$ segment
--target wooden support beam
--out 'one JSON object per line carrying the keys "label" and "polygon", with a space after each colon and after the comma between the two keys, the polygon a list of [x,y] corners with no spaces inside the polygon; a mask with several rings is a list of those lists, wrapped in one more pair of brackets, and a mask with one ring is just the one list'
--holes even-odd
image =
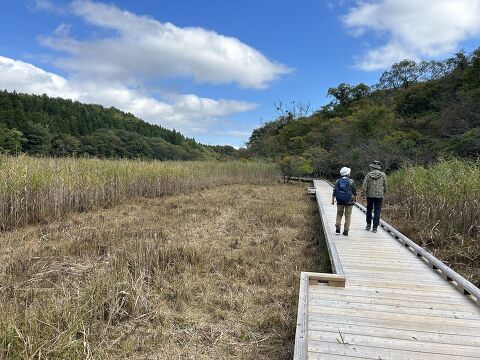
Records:
{"label": "wooden support beam", "polygon": [[307,273],[309,280],[309,284],[311,285],[315,285],[323,283],[329,285],[327,286],[341,287],[345,287],[346,280],[345,276],[341,275],[325,273],[317,273],[309,272]]}

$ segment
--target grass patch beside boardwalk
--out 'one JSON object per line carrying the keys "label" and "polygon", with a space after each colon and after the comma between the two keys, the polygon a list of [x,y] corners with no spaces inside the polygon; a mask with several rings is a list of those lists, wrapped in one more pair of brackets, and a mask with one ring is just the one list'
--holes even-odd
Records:
{"label": "grass patch beside boardwalk", "polygon": [[305,184],[281,185],[231,185],[190,193],[150,199],[138,199],[110,208],[72,215],[62,222],[52,222],[46,225],[33,225],[1,235],[0,262],[0,358],[15,359],[34,358],[67,359],[291,359],[293,350],[300,271],[328,271],[329,262],[324,243],[316,204],[307,198]]}
{"label": "grass patch beside boardwalk", "polygon": [[234,161],[226,162],[194,162],[115,160],[76,158],[35,158],[26,156],[10,157],[0,155],[0,230],[11,229],[28,224],[62,219],[66,214],[113,206],[135,197],[154,197],[185,192],[227,184],[268,184],[276,181],[279,175],[277,167],[272,163]]}
{"label": "grass patch beside boardwalk", "polygon": [[463,161],[456,160],[443,162],[427,167],[410,167],[396,172],[389,177],[390,188],[386,200],[386,205],[383,213],[388,221],[402,232],[416,241],[477,286],[480,286],[480,161]]}

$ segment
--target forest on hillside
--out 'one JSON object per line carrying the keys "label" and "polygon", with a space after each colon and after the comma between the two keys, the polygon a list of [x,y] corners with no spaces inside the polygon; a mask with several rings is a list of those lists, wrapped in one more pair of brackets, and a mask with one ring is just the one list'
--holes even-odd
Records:
{"label": "forest on hillside", "polygon": [[326,176],[335,175],[341,166],[350,166],[359,177],[372,159],[379,159],[388,171],[398,169],[405,165],[426,165],[442,159],[456,157],[477,159],[480,153],[480,49],[468,54],[461,51],[449,59],[417,62],[405,60],[395,64],[382,74],[377,84],[370,87],[364,84],[352,85],[344,83],[327,90],[332,101],[309,115],[303,107],[295,105],[289,108],[277,107],[277,119],[263,124],[252,133],[245,149],[237,150],[230,146],[207,146],[187,138],[177,131],[147,123],[131,114],[98,105],[89,105],[65,99],[0,91],[0,153],[62,157],[69,156],[91,156],[103,158],[114,158],[174,160],[205,160],[251,158],[272,160],[279,164],[286,175],[303,175]]}
{"label": "forest on hillside", "polygon": [[147,123],[131,114],[123,112],[113,107],[108,108],[98,105],[89,105],[63,98],[51,98],[46,95],[32,95],[13,92],[0,91],[0,152],[13,155],[22,153],[33,155],[61,157],[66,156],[93,156],[103,158],[133,158],[168,160],[199,160],[229,158],[235,156],[235,149],[230,146],[206,146],[198,143],[193,139],[187,138],[177,131],[166,129],[160,126]]}
{"label": "forest on hillside", "polygon": [[272,159],[280,164],[285,175],[335,176],[342,166],[350,166],[358,177],[364,173],[369,162],[379,159],[388,171],[396,170],[406,165],[425,165],[453,157],[477,159],[480,153],[480,47],[469,54],[460,51],[454,57],[439,61],[418,62],[405,60],[395,64],[382,74],[377,84],[371,87],[364,84],[352,85],[343,83],[327,90],[332,101],[310,115],[305,114],[299,106],[286,110],[282,108],[279,116],[273,121],[267,122],[252,132],[247,148],[250,156]]}

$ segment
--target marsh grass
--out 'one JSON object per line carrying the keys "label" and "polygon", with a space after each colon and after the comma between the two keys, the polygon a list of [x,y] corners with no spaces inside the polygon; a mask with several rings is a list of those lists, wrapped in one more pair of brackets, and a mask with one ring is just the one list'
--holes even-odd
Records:
{"label": "marsh grass", "polygon": [[294,340],[299,278],[300,271],[328,271],[328,261],[317,211],[306,195],[305,186],[296,184],[270,185],[230,185],[202,191],[155,198],[138,198],[112,208],[73,214],[62,221],[28,226],[2,234],[0,253],[0,358],[13,359],[291,359]]}
{"label": "marsh grass", "polygon": [[429,167],[409,167],[394,173],[389,178],[390,191],[386,199],[385,215],[400,230],[448,264],[458,272],[478,286],[480,285],[480,185],[480,162],[452,160],[439,163]]}
{"label": "marsh grass", "polygon": [[150,198],[179,193],[228,184],[264,184],[274,181],[277,175],[277,169],[273,164],[249,162],[173,162],[121,160],[108,160],[77,158],[36,158],[24,156],[16,157],[0,156],[0,230],[12,229],[23,225],[45,221],[62,219],[66,214],[113,206],[131,198],[140,197]]}

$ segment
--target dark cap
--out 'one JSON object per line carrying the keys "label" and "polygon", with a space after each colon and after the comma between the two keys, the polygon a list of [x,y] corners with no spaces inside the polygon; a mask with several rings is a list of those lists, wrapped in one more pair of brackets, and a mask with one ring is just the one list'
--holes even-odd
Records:
{"label": "dark cap", "polygon": [[381,166],[380,162],[377,160],[373,161],[369,166],[369,167],[374,169],[381,170],[382,167]]}

